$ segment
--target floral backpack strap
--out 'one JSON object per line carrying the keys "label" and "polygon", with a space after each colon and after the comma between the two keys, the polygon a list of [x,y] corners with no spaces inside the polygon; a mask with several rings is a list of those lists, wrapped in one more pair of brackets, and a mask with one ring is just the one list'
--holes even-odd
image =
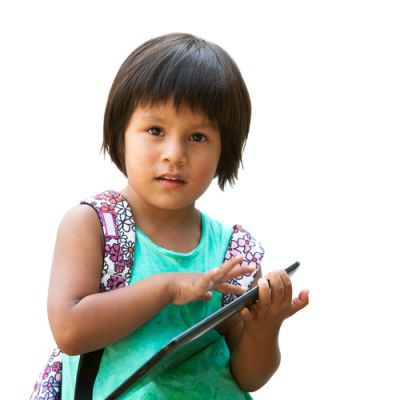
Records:
{"label": "floral backpack strap", "polygon": [[[92,207],[98,215],[104,236],[104,258],[100,288],[101,292],[117,289],[128,285],[130,280],[134,257],[135,239],[135,227],[132,211],[126,199],[116,191],[107,191],[80,202]],[[57,347],[52,353],[49,360],[34,386],[30,399],[35,400],[50,399],[61,400],[62,368],[62,353]],[[102,350],[86,354],[81,356],[77,384],[79,379],[82,387],[89,387],[91,391],[93,385],[87,385],[87,380],[95,378],[102,355]],[[85,391],[82,398],[92,398]],[[88,377],[87,370],[93,373]]]}
{"label": "floral backpack strap", "polygon": [[128,202],[120,193],[113,191],[106,191],[94,197],[82,201],[81,204],[86,204],[92,207],[97,213],[102,227],[104,240],[104,258],[100,290],[101,292],[110,291],[128,285],[130,280],[132,267],[134,259],[135,237],[135,224],[133,218],[133,214]]}
{"label": "floral backpack strap", "polygon": [[[264,255],[264,250],[261,244],[247,231],[240,225],[235,225],[225,257],[225,261],[226,261],[238,255],[242,254],[244,258],[242,265],[255,265],[256,269],[252,272],[241,276],[237,278],[232,278],[228,283],[247,288],[251,288],[254,282],[255,277],[261,266],[262,259]],[[224,307],[235,299],[237,295],[225,293],[222,297],[221,306]]]}

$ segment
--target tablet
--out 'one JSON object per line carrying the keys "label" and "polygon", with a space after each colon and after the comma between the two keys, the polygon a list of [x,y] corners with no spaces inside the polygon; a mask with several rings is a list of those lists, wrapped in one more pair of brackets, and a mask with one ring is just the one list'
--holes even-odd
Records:
{"label": "tablet", "polygon": [[[221,336],[215,329],[218,325],[237,312],[255,303],[258,298],[258,287],[254,287],[236,299],[226,306],[220,309],[174,338],[162,348],[144,364],[129,377],[105,399],[107,400],[116,399],[131,386],[135,384],[139,388],[146,384],[151,380],[163,373],[170,370],[220,338]],[[292,276],[299,266],[300,262],[296,262],[284,270],[290,275],[288,276]]]}

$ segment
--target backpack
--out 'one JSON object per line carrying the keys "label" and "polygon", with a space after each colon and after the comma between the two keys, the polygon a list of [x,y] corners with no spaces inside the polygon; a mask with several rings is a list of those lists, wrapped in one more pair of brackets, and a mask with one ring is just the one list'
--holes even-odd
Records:
{"label": "backpack", "polygon": [[[100,292],[106,292],[127,286],[130,281],[134,258],[135,240],[135,225],[132,211],[126,199],[119,193],[115,191],[106,191],[79,203],[91,206],[97,213],[100,221],[104,237],[104,257],[100,287]],[[262,246],[245,230],[239,225],[235,225],[225,257],[224,262],[240,254],[245,255],[242,263],[256,265],[256,270],[250,273],[237,278],[232,278],[229,283],[248,288],[252,286],[256,273],[260,267],[264,252]],[[51,354],[48,361],[35,384],[30,400],[61,400],[62,371],[62,352],[56,347]],[[82,389],[81,399],[91,398],[92,387],[86,388],[96,377],[103,349],[81,355],[78,368],[76,385]],[[221,300],[221,308],[235,299],[237,295],[224,293]],[[79,398],[75,392],[75,399]]]}

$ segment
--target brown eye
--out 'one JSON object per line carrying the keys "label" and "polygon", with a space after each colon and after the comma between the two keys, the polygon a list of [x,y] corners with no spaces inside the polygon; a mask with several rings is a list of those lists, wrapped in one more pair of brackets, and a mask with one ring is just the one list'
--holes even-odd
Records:
{"label": "brown eye", "polygon": [[204,142],[206,139],[205,135],[204,135],[200,133],[196,133],[191,136],[191,140],[197,142]]}
{"label": "brown eye", "polygon": [[148,129],[148,133],[151,135],[156,136],[163,136],[164,134],[164,133],[161,128],[155,127],[151,127],[153,128]]}

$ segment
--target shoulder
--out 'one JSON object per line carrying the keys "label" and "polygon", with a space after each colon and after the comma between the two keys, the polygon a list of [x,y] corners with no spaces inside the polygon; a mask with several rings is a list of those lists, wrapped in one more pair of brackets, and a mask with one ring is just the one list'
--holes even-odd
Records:
{"label": "shoulder", "polygon": [[78,204],[69,209],[63,217],[59,226],[58,236],[62,236],[71,235],[76,238],[79,237],[85,242],[91,242],[96,245],[102,247],[104,244],[104,233],[102,217],[105,212],[109,212],[114,213],[115,204],[120,201],[124,200],[119,193],[112,191],[106,191],[93,196],[87,197]]}
{"label": "shoulder", "polygon": [[102,245],[103,241],[103,237],[98,215],[95,210],[91,207],[79,204],[73,207],[66,212],[61,221],[59,226],[58,235],[72,235],[75,237],[83,237],[86,239],[92,239]]}

